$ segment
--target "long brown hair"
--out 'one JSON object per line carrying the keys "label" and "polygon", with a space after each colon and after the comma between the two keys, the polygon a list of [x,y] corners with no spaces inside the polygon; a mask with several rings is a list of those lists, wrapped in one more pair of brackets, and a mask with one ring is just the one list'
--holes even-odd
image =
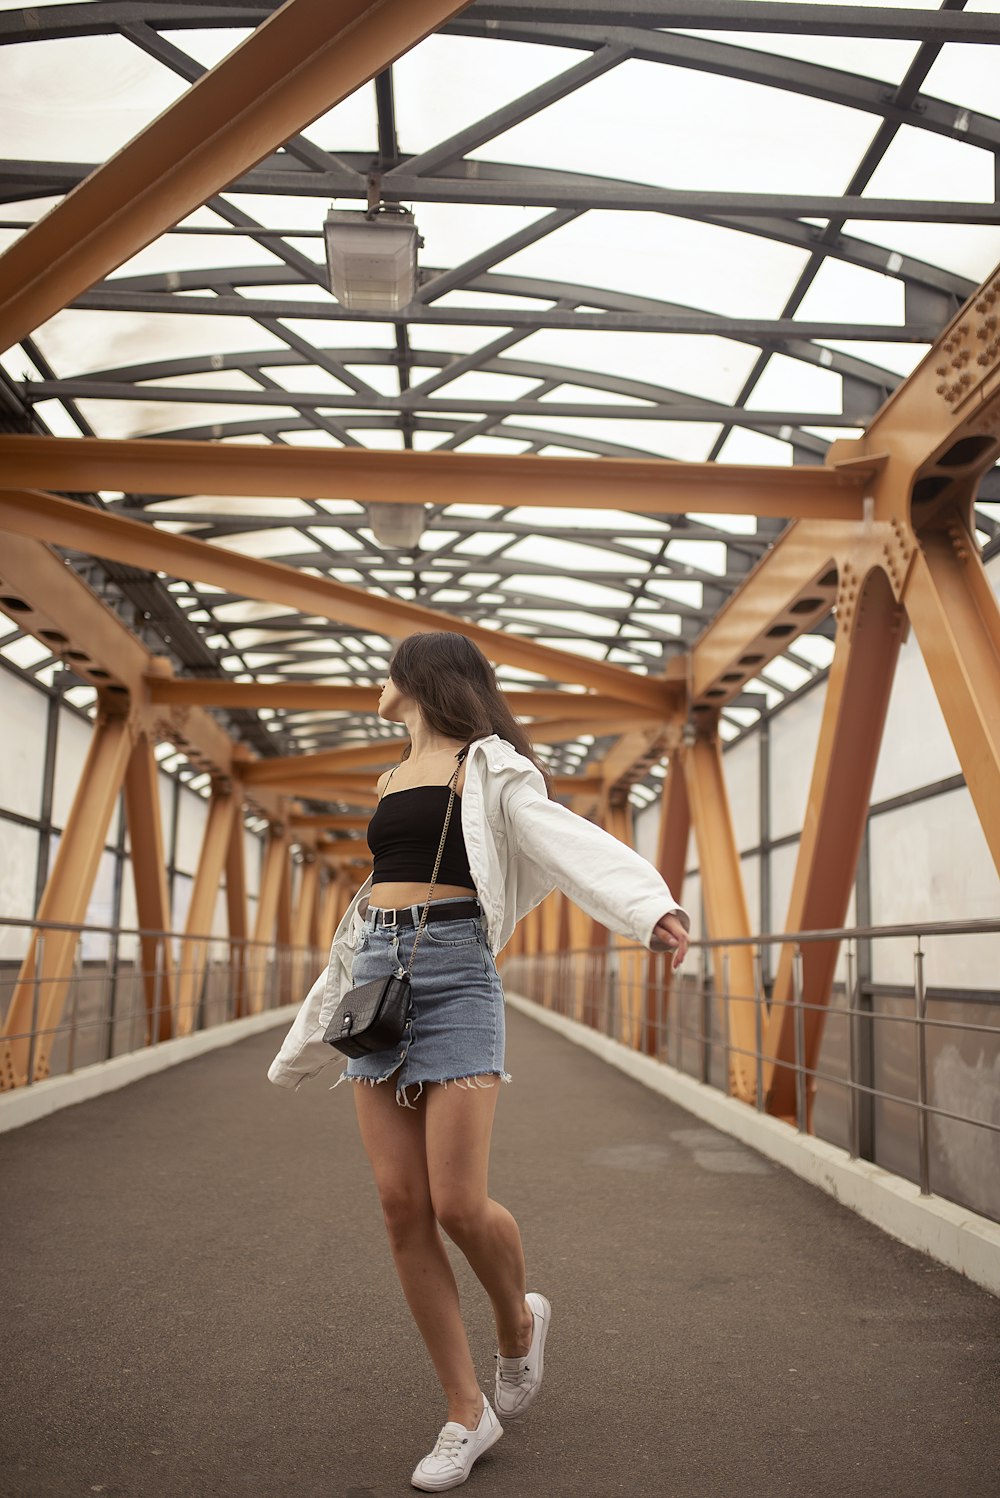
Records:
{"label": "long brown hair", "polygon": [[[545,768],[539,760],[524,727],[514,717],[498,685],[493,666],[480,649],[464,635],[449,631],[415,633],[400,641],[389,663],[389,676],[398,689],[418,703],[429,727],[444,736],[465,742],[495,734],[533,762],[549,783]],[[402,758],[410,754],[408,745]]]}

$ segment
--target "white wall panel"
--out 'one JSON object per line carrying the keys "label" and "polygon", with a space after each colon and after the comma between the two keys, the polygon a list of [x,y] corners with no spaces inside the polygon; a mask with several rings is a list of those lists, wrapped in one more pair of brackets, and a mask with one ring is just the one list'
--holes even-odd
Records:
{"label": "white wall panel", "polygon": [[[3,826],[3,856],[0,860],[0,911],[4,916],[30,918],[34,913],[34,898],[39,838],[38,831],[7,821]],[[0,926],[0,957],[7,959],[20,959],[27,951],[28,928]]]}
{"label": "white wall panel", "polygon": [[741,858],[741,870],[748,908],[751,933],[760,932],[760,855],[750,855]]}
{"label": "white wall panel", "polygon": [[[60,712],[56,755],[53,794],[52,821],[57,828],[64,829],[80,781],[94,732],[93,724],[77,717],[66,708]],[[105,839],[111,846],[117,841],[121,802],[120,796],[112,812]]]}
{"label": "white wall panel", "polygon": [[[1000,917],[1000,881],[967,789],[962,789],[874,817],[870,829],[872,881],[872,918],[875,925]],[[930,985],[982,986],[995,991],[1000,987],[1000,935],[976,937],[940,937],[927,940],[926,982]],[[875,944],[874,973],[877,982],[913,983],[912,940],[879,941]]]}
{"label": "white wall panel", "polygon": [[911,636],[900,652],[872,794],[874,804],[959,773],[961,768],[915,637]]}
{"label": "white wall panel", "polygon": [[179,802],[176,867],[185,874],[194,875],[200,860],[203,837],[208,815],[208,802],[194,792],[179,786]]}
{"label": "white wall panel", "polygon": [[[47,697],[38,689],[5,670],[0,673],[0,702],[5,730],[5,747],[0,770],[0,806],[33,818],[40,817],[46,737]],[[34,889],[34,873],[29,888]]]}
{"label": "white wall panel", "polygon": [[741,851],[758,845],[760,841],[759,737],[755,734],[745,738],[724,753],[723,760],[725,777],[737,847]]}
{"label": "white wall panel", "polygon": [[657,858],[659,829],[661,810],[660,802],[656,801],[634,815],[634,840],[636,849],[642,856],[655,865]]}
{"label": "white wall panel", "polygon": [[244,848],[245,880],[248,897],[256,898],[259,892],[259,886],[262,852],[262,839],[256,834],[244,828]]}
{"label": "white wall panel", "polygon": [[771,837],[777,838],[800,831],[803,824],[826,692],[825,681],[780,712],[771,725],[770,782],[771,812]]}
{"label": "white wall panel", "polygon": [[[120,909],[120,923],[122,927],[136,927],[138,923],[138,914],[136,905],[134,872],[131,858],[126,857],[123,861]],[[119,937],[119,955],[124,960],[131,960],[138,950],[138,938],[131,934]]]}

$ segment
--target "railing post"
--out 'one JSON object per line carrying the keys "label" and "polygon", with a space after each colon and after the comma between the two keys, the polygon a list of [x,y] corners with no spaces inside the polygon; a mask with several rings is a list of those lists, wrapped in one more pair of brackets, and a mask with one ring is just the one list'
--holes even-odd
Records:
{"label": "railing post", "polygon": [[926,1030],[925,1025],[927,1005],[924,971],[924,955],[919,936],[914,956],[916,1025],[916,1077],[918,1110],[917,1117],[920,1191],[922,1195],[930,1195],[927,1092]]}
{"label": "railing post", "polygon": [[801,948],[796,944],[793,960],[793,1010],[794,1032],[796,1119],[799,1133],[806,1132],[806,1081],[804,1069],[804,1025],[803,1002],[803,961]]}
{"label": "railing post", "polygon": [[35,944],[35,980],[32,1001],[32,1007],[27,1068],[27,1085],[32,1085],[34,1081],[35,1061],[38,1031],[38,1019],[40,1003],[40,987],[43,977],[45,936],[39,931]]}
{"label": "railing post", "polygon": [[702,1006],[701,1019],[701,1081],[710,1086],[712,1030],[713,986],[709,953],[706,948],[702,948],[701,991]]}
{"label": "railing post", "polygon": [[860,1152],[860,1118],[857,1087],[857,966],[855,940],[850,938],[847,943],[846,958],[847,967],[846,990],[848,1030],[848,1146],[850,1159],[858,1159]]}
{"label": "railing post", "polygon": [[730,1029],[730,956],[729,949],[724,949],[722,963],[723,968],[722,1019],[724,1060],[723,1091],[727,1096],[730,1091],[730,1073],[731,1067],[730,1048],[731,1044]]}
{"label": "railing post", "polygon": [[755,951],[753,960],[755,1020],[755,1066],[756,1070],[755,1093],[756,1110],[760,1113],[764,1112],[763,1066],[763,1009],[764,995],[763,972],[763,950],[759,946]]}

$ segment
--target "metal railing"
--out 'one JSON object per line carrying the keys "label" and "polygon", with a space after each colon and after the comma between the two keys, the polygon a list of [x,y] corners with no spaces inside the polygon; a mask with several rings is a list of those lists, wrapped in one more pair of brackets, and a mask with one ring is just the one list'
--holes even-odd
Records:
{"label": "metal railing", "polygon": [[[177,1036],[222,1025],[237,1018],[278,1007],[301,999],[328,963],[328,949],[206,934],[170,932],[145,928],[47,922],[5,917],[0,918],[0,1020],[6,1020],[14,992],[24,981],[30,988],[31,1022],[3,1035],[3,1043],[27,1042],[26,1086],[38,1082],[39,1060],[44,1056],[44,1076],[66,1075],[84,1066],[121,1056]],[[72,944],[68,959],[63,953],[57,973],[47,972],[46,945],[68,939]],[[33,946],[34,960],[27,978],[21,979],[24,956]],[[47,1025],[42,1019],[49,1007],[57,1011]]]}
{"label": "metal railing", "polygon": [[[512,990],[586,1024],[722,1091],[730,1091],[734,1062],[750,1076],[744,1099],[761,1113],[769,1107],[764,1078],[773,1065],[794,1075],[794,1127],[845,1147],[852,1158],[866,1158],[918,1183],[922,1194],[936,1193],[1000,1222],[1000,919],[828,930],[693,942],[684,970],[670,978],[669,958],[624,943],[551,955],[511,956],[503,965],[504,983]],[[830,1003],[817,1002],[805,989],[803,951],[810,943],[842,943]],[[928,948],[932,946],[937,974],[956,970],[954,942],[964,938],[975,983],[928,982]],[[791,945],[791,999],[777,1001],[766,978],[774,951]],[[781,1007],[792,1011],[792,1054],[776,1060],[765,1042]],[[733,992],[731,955],[739,948],[752,948],[753,993]],[[823,1038],[811,1067],[806,1061],[806,1028],[809,1015],[825,1015]],[[753,1045],[737,1045],[732,1031],[741,1006],[752,1006],[752,1023],[734,1027],[753,1034]],[[884,975],[900,965],[900,943],[906,943],[913,980],[900,982]]]}

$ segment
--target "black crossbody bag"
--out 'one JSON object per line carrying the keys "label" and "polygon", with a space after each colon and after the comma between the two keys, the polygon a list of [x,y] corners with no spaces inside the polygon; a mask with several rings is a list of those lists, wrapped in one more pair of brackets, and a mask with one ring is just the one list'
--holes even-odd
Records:
{"label": "black crossbody bag", "polygon": [[349,1057],[355,1058],[396,1047],[403,1037],[410,1006],[410,976],[416,951],[425,927],[430,903],[437,878],[455,798],[457,777],[468,750],[463,749],[458,756],[459,763],[449,783],[450,796],[431,880],[407,966],[398,968],[397,972],[351,989],[341,998],[322,1039]]}

